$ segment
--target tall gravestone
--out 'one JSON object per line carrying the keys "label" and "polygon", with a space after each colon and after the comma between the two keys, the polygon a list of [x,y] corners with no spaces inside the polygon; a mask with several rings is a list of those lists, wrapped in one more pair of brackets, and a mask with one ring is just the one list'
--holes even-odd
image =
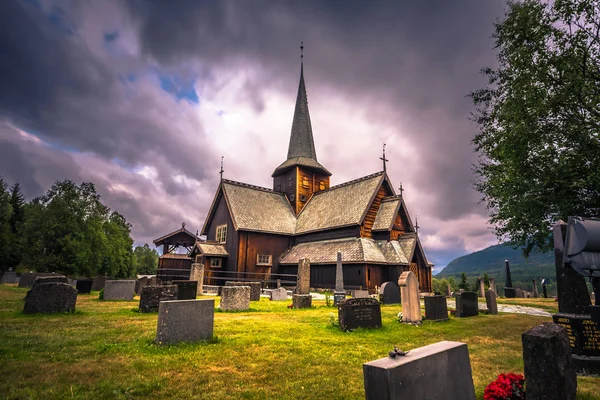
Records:
{"label": "tall gravestone", "polygon": [[496,294],[494,291],[489,290],[485,292],[486,304],[489,313],[493,315],[497,315],[498,313]]}
{"label": "tall gravestone", "polygon": [[515,298],[516,292],[515,294],[515,290],[512,286],[512,282],[510,269],[510,265],[508,260],[505,260],[506,285],[504,289],[505,297],[508,298]]}
{"label": "tall gravestone", "polygon": [[465,291],[456,296],[456,317],[469,317],[478,315],[478,301],[477,292]]}
{"label": "tall gravestone", "polygon": [[422,319],[419,296],[419,284],[418,279],[412,271],[404,271],[400,276],[398,283],[401,293],[402,315],[402,322],[409,323],[420,323]]}
{"label": "tall gravestone", "polygon": [[572,361],[568,335],[565,329],[553,323],[543,323],[523,333],[522,338],[526,392],[527,400],[574,400],[576,396],[577,382],[575,369]]}
{"label": "tall gravestone", "polygon": [[535,278],[532,279],[533,289],[533,297],[535,298],[539,298],[539,294],[537,286],[537,283]]}
{"label": "tall gravestone", "polygon": [[489,282],[490,286],[489,290],[494,291],[492,292],[496,292],[495,282],[495,278],[489,278]]}
{"label": "tall gravestone", "polygon": [[432,296],[424,296],[425,313],[426,319],[432,321],[442,321],[448,319],[448,313],[446,297],[439,295]]}
{"label": "tall gravestone", "polygon": [[476,399],[467,344],[458,342],[443,341],[412,350],[404,356],[386,357],[363,364],[365,395],[366,400],[380,400],[409,399],[419,400],[423,399],[432,400],[472,400]]}
{"label": "tall gravestone", "polygon": [[399,286],[394,282],[389,281],[383,283],[380,289],[381,295],[381,299],[382,303],[386,305],[391,304],[401,304],[400,290]]}
{"label": "tall gravestone", "polygon": [[446,291],[446,295],[447,297],[451,297],[452,296],[452,292],[451,287],[450,285],[447,285]]}
{"label": "tall gravestone", "polygon": [[481,297],[485,297],[485,284],[484,279],[480,277],[479,279],[478,277],[478,296]]}
{"label": "tall gravestone", "polygon": [[296,294],[310,294],[310,260],[307,258],[303,258],[299,260],[297,275],[297,281]]}
{"label": "tall gravestone", "polygon": [[334,304],[338,304],[345,299],[345,294],[343,276],[343,272],[342,255],[341,251],[337,251],[336,270],[336,282],[334,296]]}
{"label": "tall gravestone", "polygon": [[203,295],[204,271],[204,263],[192,263],[190,271],[190,281],[197,281],[197,295]]}

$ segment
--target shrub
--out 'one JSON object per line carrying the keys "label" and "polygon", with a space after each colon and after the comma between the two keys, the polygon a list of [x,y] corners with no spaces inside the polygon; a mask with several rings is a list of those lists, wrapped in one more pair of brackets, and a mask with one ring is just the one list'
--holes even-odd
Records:
{"label": "shrub", "polygon": [[484,400],[520,400],[525,399],[524,379],[523,375],[511,373],[506,374],[500,374],[497,379],[489,384],[484,391]]}
{"label": "shrub", "polygon": [[102,300],[103,298],[104,293],[104,289],[101,289],[99,293],[99,299]]}

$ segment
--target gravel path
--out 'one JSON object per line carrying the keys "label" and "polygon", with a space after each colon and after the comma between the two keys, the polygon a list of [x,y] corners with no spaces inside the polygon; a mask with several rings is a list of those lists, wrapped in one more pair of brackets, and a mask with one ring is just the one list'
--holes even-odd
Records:
{"label": "gravel path", "polygon": [[[552,314],[544,310],[537,308],[525,306],[515,305],[501,304],[497,304],[498,310],[500,312],[511,313],[524,314],[538,316],[551,317]],[[479,302],[478,306],[480,310],[487,310],[487,306],[486,303]],[[454,300],[448,300],[447,303],[449,308],[455,308],[456,306]]]}

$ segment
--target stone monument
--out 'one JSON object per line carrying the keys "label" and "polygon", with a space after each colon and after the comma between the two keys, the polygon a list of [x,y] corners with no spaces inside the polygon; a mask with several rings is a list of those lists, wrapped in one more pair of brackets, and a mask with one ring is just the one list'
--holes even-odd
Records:
{"label": "stone monument", "polygon": [[400,304],[401,302],[400,293],[400,289],[398,285],[394,282],[389,281],[383,283],[380,289],[381,295],[381,302],[386,305],[391,304]]}
{"label": "stone monument", "polygon": [[77,294],[77,290],[67,283],[62,283],[54,282],[50,283],[38,284],[27,292],[23,312],[27,314],[34,313],[42,313],[46,314],[55,313],[71,313],[75,312]]}
{"label": "stone monument", "polygon": [[197,295],[201,296],[203,292],[204,274],[204,263],[192,263],[190,271],[190,276],[189,281],[197,281]]}
{"label": "stone monument", "polygon": [[432,296],[424,296],[425,311],[425,315],[427,320],[434,321],[439,321],[448,320],[448,313],[446,297],[439,295]]}
{"label": "stone monument", "polygon": [[505,297],[508,298],[515,298],[515,290],[512,286],[512,281],[511,277],[509,261],[505,260],[506,285],[504,289]]}
{"label": "stone monument", "polygon": [[270,300],[275,301],[283,301],[287,300],[287,291],[284,287],[280,287],[276,289],[273,289],[270,293]]}
{"label": "stone monument", "polygon": [[139,311],[145,313],[154,312],[158,311],[160,302],[165,301],[177,300],[178,292],[178,287],[175,285],[166,285],[162,286],[147,286],[143,287],[140,296]]}
{"label": "stone monument", "polygon": [[375,299],[369,298],[354,298],[350,299],[345,299],[338,304],[338,317],[340,329],[344,331],[355,329],[360,327],[365,328],[378,328],[382,326],[380,302]]}
{"label": "stone monument", "polygon": [[336,270],[336,282],[334,296],[334,304],[336,305],[340,303],[341,301],[345,299],[345,295],[343,275],[342,255],[341,251],[337,251]]}
{"label": "stone monument", "polygon": [[486,304],[489,313],[493,315],[497,315],[498,313],[496,294],[493,290],[489,290],[485,292]]}
{"label": "stone monument", "polygon": [[489,290],[494,291],[492,292],[496,293],[495,280],[495,278],[489,278],[489,283],[490,285]]}
{"label": "stone monument", "polygon": [[158,315],[157,332],[155,342],[160,345],[166,345],[175,344],[181,342],[194,342],[213,338],[214,324],[214,299],[203,299],[201,300],[182,300],[166,301],[160,302]]}
{"label": "stone monument", "polygon": [[196,281],[174,280],[172,283],[178,287],[177,300],[194,300],[197,296],[197,292],[198,282]]}
{"label": "stone monument", "polygon": [[222,286],[222,295],[220,305],[221,310],[226,311],[244,311],[249,309],[250,301],[250,286]]}
{"label": "stone monument", "polygon": [[93,279],[78,279],[75,286],[79,294],[90,294],[92,287],[93,283]]}
{"label": "stone monument", "polygon": [[299,260],[297,275],[297,281],[296,294],[310,294],[310,260],[307,258],[303,258]]}
{"label": "stone monument", "polygon": [[258,301],[260,300],[261,288],[261,282],[242,282],[230,281],[226,281],[224,286],[245,286],[250,287],[250,301]]}
{"label": "stone monument", "polygon": [[478,315],[478,301],[477,292],[465,291],[456,296],[456,317],[469,317]]}
{"label": "stone monument", "polygon": [[402,322],[409,323],[420,323],[422,319],[419,296],[419,283],[417,278],[412,271],[404,271],[400,276],[398,282],[401,292],[402,316]]}
{"label": "stone monument", "polygon": [[105,282],[103,300],[133,300],[135,292],[135,280],[109,280]]}
{"label": "stone monument", "polygon": [[537,286],[537,282],[535,278],[532,279],[533,289],[533,297],[535,298],[540,298]]}
{"label": "stone monument", "polygon": [[479,279],[478,277],[478,296],[481,297],[485,297],[485,284],[484,279],[480,277]]}

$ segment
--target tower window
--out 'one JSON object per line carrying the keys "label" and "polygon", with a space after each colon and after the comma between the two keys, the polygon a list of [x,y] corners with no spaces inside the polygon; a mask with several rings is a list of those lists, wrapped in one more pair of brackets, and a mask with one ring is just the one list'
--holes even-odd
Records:
{"label": "tower window", "polygon": [[319,189],[321,190],[325,190],[325,183],[324,181],[320,181],[319,185]]}
{"label": "tower window", "polygon": [[216,241],[222,243],[226,243],[227,229],[227,225],[218,225],[216,229]]}
{"label": "tower window", "polygon": [[272,265],[272,257],[271,255],[263,254],[257,254],[257,265],[270,266]]}
{"label": "tower window", "polygon": [[309,181],[308,177],[303,177],[302,180],[302,184],[303,188],[308,188],[310,187],[309,182]]}

